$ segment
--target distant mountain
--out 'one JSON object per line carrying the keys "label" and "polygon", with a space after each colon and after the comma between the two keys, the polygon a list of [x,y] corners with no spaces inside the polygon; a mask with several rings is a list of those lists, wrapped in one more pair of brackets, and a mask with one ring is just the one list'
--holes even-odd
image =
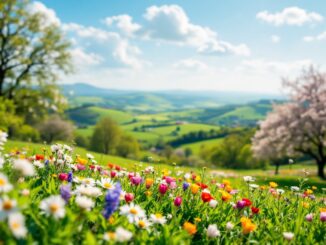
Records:
{"label": "distant mountain", "polygon": [[253,93],[228,92],[214,91],[184,91],[180,90],[160,91],[143,91],[121,90],[108,89],[96,87],[88,84],[80,83],[74,84],[65,84],[60,86],[64,94],[69,98],[71,108],[86,105],[91,105],[128,111],[152,113],[167,111],[171,111],[188,109],[207,108],[214,108],[226,105],[241,105],[257,101],[262,99],[273,100],[284,100],[284,97],[277,95]]}

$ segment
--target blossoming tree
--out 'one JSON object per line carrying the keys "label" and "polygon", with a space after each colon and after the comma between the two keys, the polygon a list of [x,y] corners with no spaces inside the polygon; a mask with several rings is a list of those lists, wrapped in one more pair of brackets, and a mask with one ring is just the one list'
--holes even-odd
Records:
{"label": "blossoming tree", "polygon": [[305,155],[309,156],[315,160],[318,166],[318,176],[325,179],[324,168],[326,161],[326,73],[322,73],[311,67],[310,69],[303,71],[302,75],[294,80],[284,79],[284,85],[289,93],[289,102],[279,105],[274,105],[273,111],[269,114],[265,120],[260,123],[260,128],[252,139],[253,143],[252,147],[255,154],[258,158],[265,159],[275,160],[282,157],[287,157]]}

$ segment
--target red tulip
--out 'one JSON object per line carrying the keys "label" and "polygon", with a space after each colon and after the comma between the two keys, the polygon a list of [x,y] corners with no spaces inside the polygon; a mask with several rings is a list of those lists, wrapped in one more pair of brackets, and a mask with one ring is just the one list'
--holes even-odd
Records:
{"label": "red tulip", "polygon": [[169,187],[165,184],[160,184],[159,189],[159,191],[161,194],[165,194],[167,192],[168,188]]}
{"label": "red tulip", "polygon": [[244,198],[241,200],[245,202],[245,206],[249,206],[247,207],[251,206],[252,202],[248,199],[246,198]]}
{"label": "red tulip", "polygon": [[131,193],[126,193],[125,196],[125,201],[128,203],[132,201],[133,201],[134,197],[135,196]]}
{"label": "red tulip", "polygon": [[110,174],[111,178],[114,178],[115,177],[117,173],[115,171],[111,171]]}
{"label": "red tulip", "polygon": [[178,197],[176,197],[174,201],[174,205],[178,207],[182,204],[182,199],[179,195]]}
{"label": "red tulip", "polygon": [[38,154],[36,154],[35,157],[36,160],[44,160],[44,155]]}
{"label": "red tulip", "polygon": [[251,207],[251,209],[254,214],[258,214],[260,210],[259,208],[255,207]]}
{"label": "red tulip", "polygon": [[67,181],[68,179],[68,174],[66,173],[60,173],[58,176],[58,178],[62,181]]}
{"label": "red tulip", "polygon": [[204,202],[208,202],[212,200],[213,198],[210,193],[206,192],[202,192],[201,197]]}

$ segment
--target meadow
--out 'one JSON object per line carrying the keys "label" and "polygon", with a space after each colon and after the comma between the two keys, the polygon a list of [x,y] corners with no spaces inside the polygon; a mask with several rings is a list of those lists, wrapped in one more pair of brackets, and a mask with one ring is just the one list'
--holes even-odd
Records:
{"label": "meadow", "polygon": [[44,244],[76,243],[94,244],[115,243],[187,244],[206,243],[236,244],[243,243],[268,243],[323,244],[326,238],[326,201],[323,197],[326,189],[310,181],[307,176],[297,177],[297,186],[290,182],[284,184],[274,177],[258,179],[247,172],[232,173],[212,171],[206,168],[190,169],[172,166],[140,164],[120,158],[91,153],[79,148],[74,149],[66,145],[56,144],[49,146],[30,144],[9,141],[5,145],[0,174],[1,216],[6,223],[1,222],[0,238],[7,243],[32,243],[38,241]]}

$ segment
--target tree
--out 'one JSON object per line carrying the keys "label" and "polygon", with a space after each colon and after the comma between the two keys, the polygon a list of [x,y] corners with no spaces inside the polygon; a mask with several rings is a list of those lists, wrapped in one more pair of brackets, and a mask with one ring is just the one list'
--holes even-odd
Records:
{"label": "tree", "polygon": [[44,122],[40,125],[39,124],[39,129],[41,136],[42,140],[46,141],[48,143],[52,143],[53,141],[57,141],[61,140],[66,141],[71,140],[73,136],[73,131],[74,129],[72,123],[71,123],[60,118],[60,116],[56,115],[52,115]]}
{"label": "tree", "polygon": [[294,80],[285,79],[283,80],[285,88],[289,91],[289,102],[281,105],[274,105],[273,110],[261,124],[259,129],[253,138],[253,149],[257,157],[264,159],[279,159],[285,157],[291,157],[303,155],[309,156],[316,161],[318,168],[318,176],[325,179],[324,168],[326,160],[326,81],[326,74],[318,71],[312,67],[302,72],[301,76]]}
{"label": "tree", "polygon": [[[0,96],[14,101],[17,107],[16,111],[28,115],[41,115],[35,108],[39,107],[57,111],[61,105],[62,99],[55,86],[55,82],[59,73],[71,71],[71,59],[69,49],[70,44],[63,36],[62,32],[59,26],[54,23],[50,23],[44,14],[30,10],[30,2],[26,0],[2,0],[0,4]],[[27,114],[26,110],[33,110],[36,112],[30,111]]]}
{"label": "tree", "polygon": [[100,119],[96,125],[92,136],[90,146],[92,150],[99,152],[106,153],[104,154],[112,153],[115,151],[116,147],[120,141],[121,133],[119,126],[117,125],[115,121],[108,117],[103,117],[105,118]]}
{"label": "tree", "polygon": [[117,145],[116,150],[117,155],[124,157],[133,158],[135,158],[134,159],[138,157],[140,149],[138,141],[133,137],[129,135],[123,135],[120,140],[119,144]]}

